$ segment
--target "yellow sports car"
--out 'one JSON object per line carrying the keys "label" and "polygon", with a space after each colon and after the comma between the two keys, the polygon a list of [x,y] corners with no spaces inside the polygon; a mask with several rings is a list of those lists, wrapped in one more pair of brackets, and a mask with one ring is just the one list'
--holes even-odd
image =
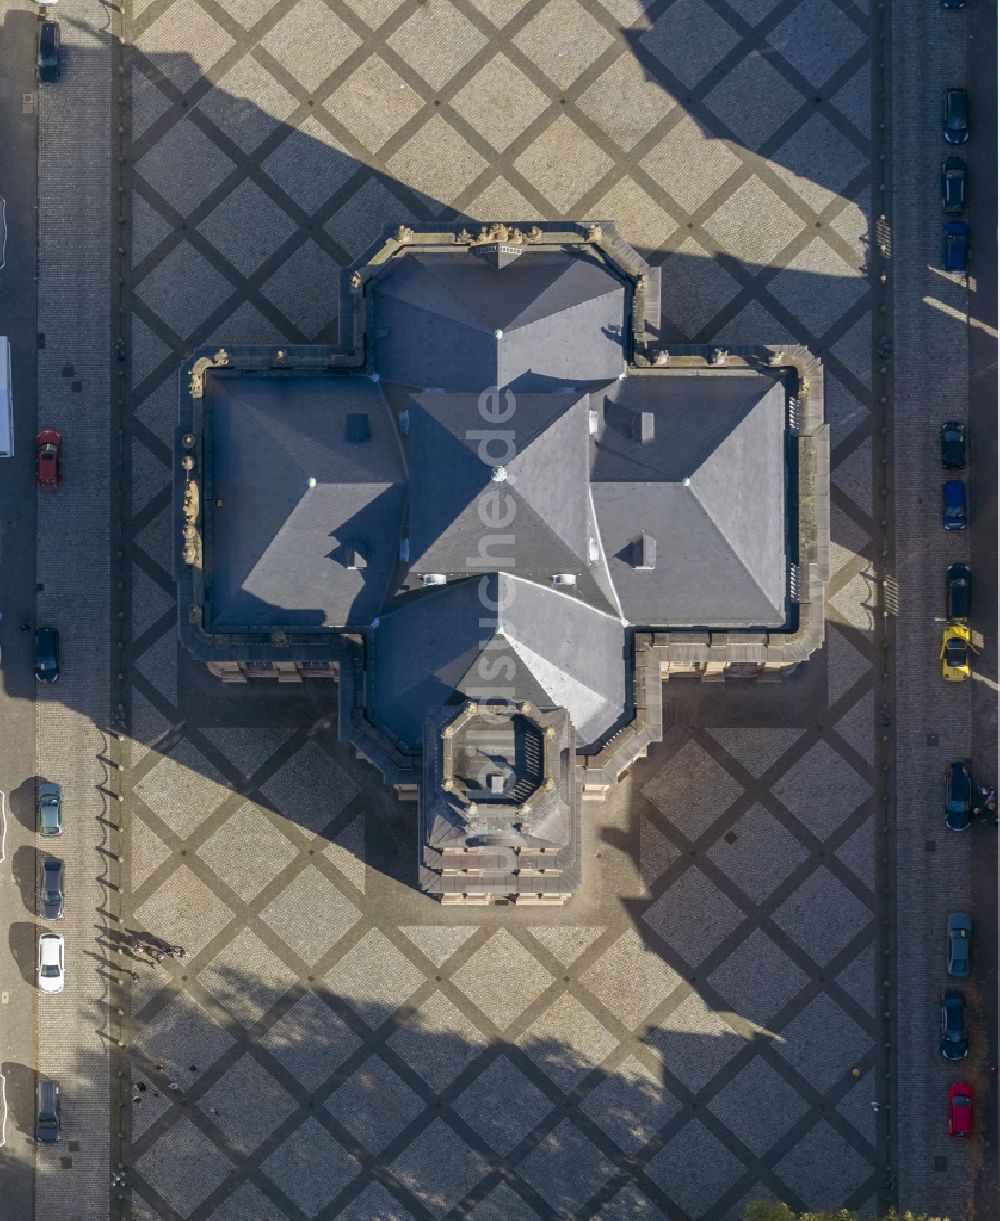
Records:
{"label": "yellow sports car", "polygon": [[969,679],[971,675],[971,656],[972,650],[969,625],[958,623],[949,623],[944,630],[940,655],[943,679],[950,682],[960,682]]}

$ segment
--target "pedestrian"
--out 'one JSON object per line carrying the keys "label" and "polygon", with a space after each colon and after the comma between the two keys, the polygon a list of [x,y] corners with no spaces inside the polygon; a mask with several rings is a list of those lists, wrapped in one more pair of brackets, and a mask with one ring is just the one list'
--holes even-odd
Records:
{"label": "pedestrian", "polygon": [[155,1065],[155,1070],[158,1072],[164,1072],[164,1064],[159,1063]]}
{"label": "pedestrian", "polygon": [[136,1085],[136,1089],[140,1092],[145,1092],[147,1088],[145,1081],[139,1081]]}
{"label": "pedestrian", "polygon": [[179,1084],[175,1081],[170,1081],[167,1088],[171,1091],[179,1091]]}
{"label": "pedestrian", "polygon": [[197,1073],[199,1071],[198,1066],[193,1064],[189,1066],[189,1071],[193,1073]]}
{"label": "pedestrian", "polygon": [[872,1111],[876,1114],[879,1110],[879,1103],[873,1100],[870,1104]]}

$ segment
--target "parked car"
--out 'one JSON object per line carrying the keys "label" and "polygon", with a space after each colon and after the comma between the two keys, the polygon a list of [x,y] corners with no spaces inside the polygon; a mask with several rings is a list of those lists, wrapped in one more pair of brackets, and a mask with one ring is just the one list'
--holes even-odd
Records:
{"label": "parked car", "polygon": [[952,156],[945,159],[942,164],[941,181],[942,207],[946,214],[962,213],[966,206],[967,171],[965,160],[957,156]]}
{"label": "parked car", "polygon": [[971,1135],[973,1114],[973,1088],[968,1082],[954,1082],[949,1086],[947,1095],[948,1101],[947,1113],[948,1135],[958,1137]]}
{"label": "parked car", "polygon": [[947,470],[961,470],[965,468],[967,459],[967,436],[965,423],[958,421],[950,421],[942,424],[941,429],[941,459],[942,467]]}
{"label": "parked car", "polygon": [[55,490],[61,484],[61,448],[62,438],[60,433],[53,429],[45,429],[38,433],[36,440],[36,480],[38,488],[45,490]]}
{"label": "parked car", "polygon": [[942,642],[940,655],[942,678],[949,682],[959,682],[968,680],[971,676],[971,634],[967,623],[948,623],[942,635]]}
{"label": "parked car", "polygon": [[963,760],[955,760],[946,767],[946,824],[951,830],[964,831],[969,827],[971,814],[973,785],[971,772],[968,762]]}
{"label": "parked car", "polygon": [[951,532],[961,531],[965,529],[967,524],[966,491],[964,480],[948,480],[943,485],[943,525],[945,530]]}
{"label": "parked car", "polygon": [[46,919],[61,919],[64,915],[64,862],[57,858],[48,858],[43,862],[40,898],[41,915]]}
{"label": "parked car", "polygon": [[946,272],[963,273],[967,271],[969,258],[969,225],[964,221],[949,221],[943,225],[942,266]]}
{"label": "parked car", "polygon": [[943,134],[945,142],[955,145],[967,143],[969,137],[969,125],[968,96],[966,90],[961,88],[951,88],[944,91],[943,122]]}
{"label": "parked car", "polygon": [[59,632],[53,628],[40,628],[35,631],[34,642],[34,661],[35,675],[38,681],[45,683],[55,683],[59,677]]}
{"label": "parked car", "polygon": [[971,918],[963,913],[950,913],[947,918],[947,969],[949,976],[961,978],[968,976],[970,969],[972,926]]}
{"label": "parked car", "polygon": [[60,836],[63,832],[63,823],[61,797],[61,785],[50,782],[41,782],[38,787],[38,817],[40,834],[44,837],[51,837]]}
{"label": "parked car", "polygon": [[64,937],[59,933],[44,933],[39,937],[38,954],[38,977],[40,990],[49,993],[61,993],[64,988],[65,979],[64,962]]}
{"label": "parked car", "polygon": [[940,1051],[943,1057],[950,1060],[963,1059],[968,1053],[968,1037],[966,1004],[962,992],[955,990],[949,990],[941,995],[941,1017]]}
{"label": "parked car", "polygon": [[60,1110],[60,1091],[57,1081],[40,1081],[38,1085],[38,1106],[36,1124],[36,1138],[41,1144],[59,1142],[61,1121]]}
{"label": "parked car", "polygon": [[60,31],[58,22],[51,20],[41,21],[39,28],[38,57],[39,80],[43,83],[56,83],[60,78]]}
{"label": "parked car", "polygon": [[959,563],[948,566],[946,577],[946,615],[948,620],[954,623],[965,623],[970,616],[971,598],[971,570],[968,565]]}

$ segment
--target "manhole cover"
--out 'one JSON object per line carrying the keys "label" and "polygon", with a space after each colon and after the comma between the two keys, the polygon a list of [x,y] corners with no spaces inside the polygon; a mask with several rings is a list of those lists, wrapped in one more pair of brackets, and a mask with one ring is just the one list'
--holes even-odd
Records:
{"label": "manhole cover", "polygon": [[737,842],[738,836],[733,831],[729,831],[723,838],[726,843],[730,845]]}
{"label": "manhole cover", "polygon": [[925,840],[925,852],[934,852],[936,849],[936,840]]}
{"label": "manhole cover", "polygon": [[22,113],[27,114],[32,114],[35,110],[35,97],[34,93],[26,93],[22,95]]}
{"label": "manhole cover", "polygon": [[931,746],[938,746],[940,743],[939,735],[936,733],[927,733],[927,744]]}
{"label": "manhole cover", "polygon": [[60,1162],[61,1168],[66,1169],[72,1168],[72,1158],[67,1156],[60,1157]]}

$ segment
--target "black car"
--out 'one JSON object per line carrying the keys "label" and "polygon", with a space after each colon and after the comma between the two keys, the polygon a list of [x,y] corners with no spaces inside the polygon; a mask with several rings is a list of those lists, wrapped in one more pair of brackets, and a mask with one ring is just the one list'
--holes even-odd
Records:
{"label": "black car", "polygon": [[40,23],[39,31],[38,52],[38,62],[39,78],[42,83],[54,83],[60,79],[60,35],[59,24],[55,21],[47,20]]}
{"label": "black car", "polygon": [[966,1004],[962,993],[956,990],[949,990],[941,995],[941,1024],[940,1049],[942,1056],[950,1060],[960,1060],[968,1054],[968,1038]]}
{"label": "black car", "polygon": [[946,272],[964,273],[968,270],[970,229],[966,221],[959,220],[944,223],[942,235],[942,266]]}
{"label": "black car", "polygon": [[966,163],[961,157],[953,156],[945,159],[942,164],[941,184],[942,206],[946,214],[962,213],[966,205],[966,186],[967,180]]}
{"label": "black car", "polygon": [[943,469],[954,470],[961,470],[965,468],[967,459],[966,428],[965,423],[958,421],[950,421],[942,424],[941,429],[941,461]]}
{"label": "black car", "polygon": [[42,917],[46,919],[61,919],[64,915],[64,862],[57,858],[48,858],[43,862],[40,904]]}
{"label": "black car", "polygon": [[946,826],[955,831],[966,831],[970,824],[970,817],[972,806],[972,777],[969,765],[965,760],[955,760],[946,767]]}
{"label": "black car", "polygon": [[958,563],[948,567],[946,581],[946,617],[951,622],[966,622],[970,614],[971,592],[971,571],[968,565]]}
{"label": "black car", "polygon": [[40,628],[35,631],[34,644],[34,663],[35,675],[38,681],[45,683],[55,683],[59,677],[59,632],[53,628]]}
{"label": "black car", "polygon": [[944,91],[943,120],[943,135],[945,142],[955,145],[967,143],[969,136],[968,96],[965,89],[953,88]]}
{"label": "black car", "polygon": [[54,1143],[60,1140],[60,1091],[57,1081],[40,1081],[38,1085],[38,1105],[36,1123],[36,1138],[41,1143]]}

